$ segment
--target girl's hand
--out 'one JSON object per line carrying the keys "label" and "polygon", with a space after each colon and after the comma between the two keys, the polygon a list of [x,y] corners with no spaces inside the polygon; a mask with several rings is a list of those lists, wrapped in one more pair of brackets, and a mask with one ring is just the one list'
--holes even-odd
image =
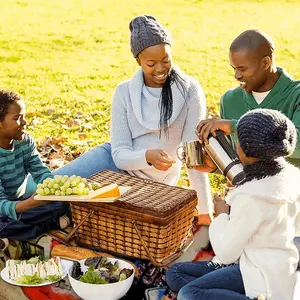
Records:
{"label": "girl's hand", "polygon": [[167,153],[164,150],[160,149],[152,149],[146,151],[146,161],[154,167],[159,170],[164,171],[168,170],[176,161]]}
{"label": "girl's hand", "polygon": [[226,203],[227,202],[220,197],[221,196],[215,195],[213,200],[214,206],[215,215],[216,217],[222,213],[230,214],[229,213],[229,205]]}

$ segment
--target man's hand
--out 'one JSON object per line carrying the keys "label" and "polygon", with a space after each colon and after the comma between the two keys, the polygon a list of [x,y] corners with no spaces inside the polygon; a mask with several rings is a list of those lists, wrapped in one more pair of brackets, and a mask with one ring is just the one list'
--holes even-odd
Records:
{"label": "man's hand", "polygon": [[229,214],[229,206],[226,202],[226,201],[222,199],[222,198],[217,195],[215,195],[213,201],[214,205],[214,209],[215,213],[214,215],[217,217],[219,215],[223,213]]}
{"label": "man's hand", "polygon": [[231,124],[231,120],[218,119],[214,118],[213,119],[209,119],[203,120],[199,123],[196,129],[196,133],[201,143],[208,143],[208,135],[211,133],[215,138],[216,134],[216,130],[222,130],[225,135],[229,135],[231,132],[231,128],[230,130]]}
{"label": "man's hand", "polygon": [[210,173],[216,171],[217,167],[213,161],[205,151],[205,150],[202,149],[202,160],[203,162],[201,166],[196,166],[192,168],[196,170],[198,170],[197,171]]}
{"label": "man's hand", "polygon": [[146,151],[146,161],[151,164],[157,169],[163,171],[165,171],[169,169],[176,161],[167,153],[164,150],[160,149],[152,149]]}

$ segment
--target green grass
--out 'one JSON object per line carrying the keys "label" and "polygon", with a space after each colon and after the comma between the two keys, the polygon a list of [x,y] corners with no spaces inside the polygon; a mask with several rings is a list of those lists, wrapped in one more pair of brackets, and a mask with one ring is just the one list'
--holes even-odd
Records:
{"label": "green grass", "polygon": [[[299,59],[300,55],[300,36],[297,32],[300,25],[299,11],[300,5],[297,1],[239,1],[153,0],[149,1],[133,0],[122,1],[110,0],[53,0],[49,1],[35,0],[22,1],[6,0],[0,2],[0,76],[1,88],[12,89],[22,94],[26,99],[29,123],[34,115],[40,121],[31,131],[37,140],[43,140],[48,136],[69,138],[68,145],[72,145],[72,140],[79,140],[79,134],[85,133],[89,142],[83,151],[109,139],[110,104],[115,86],[121,81],[130,77],[137,70],[137,65],[130,52],[128,23],[135,15],[147,13],[156,16],[160,22],[168,28],[173,37],[173,54],[175,62],[187,73],[196,77],[201,83],[207,96],[208,113],[214,115],[218,114],[218,105],[220,97],[226,90],[236,85],[228,59],[228,49],[232,40],[242,31],[251,28],[257,28],[265,31],[273,37],[277,48],[277,62],[295,77],[300,77]],[[92,124],[91,129],[77,126],[67,129],[62,125],[67,121],[75,118],[76,113],[84,113],[83,122]],[[51,116],[46,113],[49,108],[56,110]],[[74,150],[80,146],[73,145]]]}

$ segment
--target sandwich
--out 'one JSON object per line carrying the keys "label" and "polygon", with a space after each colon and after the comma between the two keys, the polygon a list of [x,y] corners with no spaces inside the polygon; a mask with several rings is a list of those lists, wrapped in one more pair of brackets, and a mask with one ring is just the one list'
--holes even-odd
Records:
{"label": "sandwich", "polygon": [[29,284],[34,284],[41,283],[47,281],[56,281],[62,278],[63,272],[61,262],[59,257],[53,257],[48,260],[42,261],[37,257],[35,257],[28,260],[22,260],[24,261],[16,260],[8,260],[6,263],[6,267],[9,279],[14,280],[20,283]]}

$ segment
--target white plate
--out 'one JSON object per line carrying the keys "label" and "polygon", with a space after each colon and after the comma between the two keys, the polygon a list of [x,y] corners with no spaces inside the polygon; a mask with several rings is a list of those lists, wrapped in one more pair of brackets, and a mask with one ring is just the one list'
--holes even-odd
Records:
{"label": "white plate", "polygon": [[[40,284],[30,285],[17,283],[16,281],[8,278],[8,273],[6,267],[1,271],[1,275],[2,279],[8,283],[13,284],[11,285],[21,286],[36,287],[48,285],[52,284],[58,281],[60,280],[58,280],[54,282],[46,281]],[[72,261],[61,259],[61,261],[63,272],[62,279],[68,274],[68,270],[69,270],[73,263]]]}
{"label": "white plate", "polygon": [[[89,195],[83,196],[76,195],[62,196],[53,196],[55,195],[49,196],[44,196],[36,195],[35,197],[34,195],[34,200],[38,200],[55,201],[83,202],[113,202],[120,197],[100,198],[96,198],[92,199]],[[130,190],[132,188],[128,186],[119,186],[120,193],[121,195]]]}

